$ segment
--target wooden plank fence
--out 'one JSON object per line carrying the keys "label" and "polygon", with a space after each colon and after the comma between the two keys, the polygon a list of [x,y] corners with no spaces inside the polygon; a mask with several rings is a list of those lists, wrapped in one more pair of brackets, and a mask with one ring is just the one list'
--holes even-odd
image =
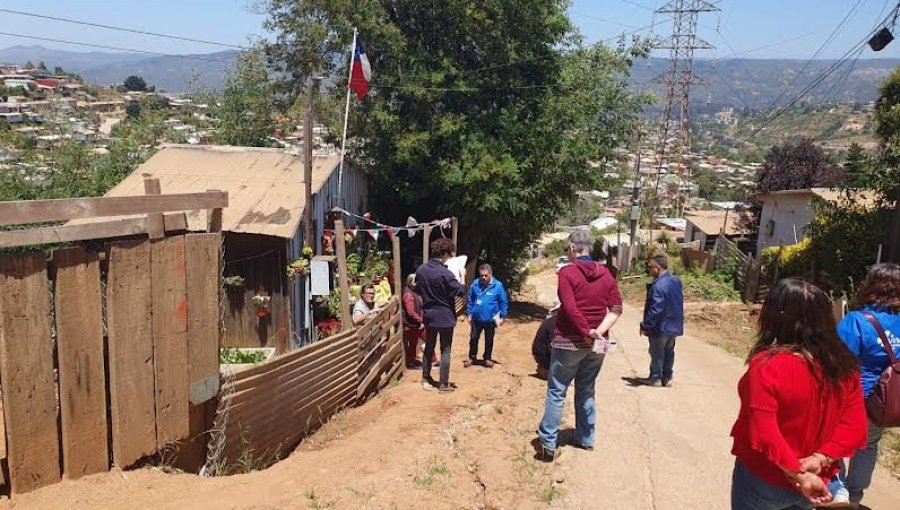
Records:
{"label": "wooden plank fence", "polygon": [[[27,241],[92,240],[93,251],[78,246],[55,249],[48,259],[44,252],[7,254],[0,259],[0,379],[3,383],[0,422],[0,457],[7,460],[11,493],[21,494],[55,482],[108,470],[114,464],[123,469],[189,435],[189,397],[194,379],[206,380],[218,365],[218,292],[221,233],[176,235],[153,241],[147,239],[147,216],[138,220],[101,221],[99,230],[87,225],[65,225],[18,231],[11,238],[0,237],[0,247],[19,245]],[[213,193],[135,197],[124,200],[84,199],[0,203],[0,223],[21,224],[98,216],[102,214],[157,214],[164,232],[171,226],[182,230],[184,215],[163,215],[168,211],[226,207],[228,195]],[[96,231],[111,235],[144,237],[129,241],[109,241],[87,237]],[[189,307],[188,288],[202,303]],[[187,331],[197,334],[188,349]],[[215,397],[215,390],[206,390],[205,399]]]}
{"label": "wooden plank fence", "polygon": [[760,301],[768,290],[762,277],[763,271],[761,261],[741,251],[735,243],[723,236],[719,236],[716,241],[708,271],[720,270],[730,267],[735,267],[735,286],[740,293],[743,301],[749,303]]}

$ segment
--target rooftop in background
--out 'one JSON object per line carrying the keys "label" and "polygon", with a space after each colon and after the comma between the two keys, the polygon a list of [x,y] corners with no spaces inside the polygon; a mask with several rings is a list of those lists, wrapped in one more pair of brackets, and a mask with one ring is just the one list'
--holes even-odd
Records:
{"label": "rooftop in background", "polygon": [[[229,192],[229,206],[223,210],[223,231],[259,234],[291,239],[299,227],[305,202],[302,157],[290,154],[281,149],[185,145],[169,144],[164,146],[153,156],[106,194],[106,196],[144,196],[144,174],[159,178],[162,192],[166,194],[202,192],[213,189]],[[339,164],[339,156],[314,156],[312,191],[316,194]],[[203,211],[187,212],[189,230],[206,230],[206,217]]]}
{"label": "rooftop in background", "polygon": [[817,198],[828,202],[839,203],[850,201],[857,203],[861,203],[868,207],[874,206],[879,198],[876,192],[871,190],[844,190],[833,188],[805,188],[807,189],[784,190],[758,194],[758,199],[763,200],[768,197],[789,196],[799,196],[806,195],[812,198]]}
{"label": "rooftop in background", "polygon": [[741,225],[741,215],[727,210],[714,210],[712,211],[693,211],[685,212],[685,222],[693,225],[702,232],[707,235],[718,235],[724,227],[724,231],[725,235],[740,235],[749,233],[746,227]]}

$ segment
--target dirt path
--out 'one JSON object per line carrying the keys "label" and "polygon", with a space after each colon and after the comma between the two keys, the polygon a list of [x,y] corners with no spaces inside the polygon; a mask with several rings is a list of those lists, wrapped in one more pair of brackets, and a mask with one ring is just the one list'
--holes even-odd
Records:
{"label": "dirt path", "polygon": [[[451,377],[461,388],[451,396],[421,390],[418,374],[412,372],[364,406],[341,413],[287,459],[264,471],[209,480],[191,475],[169,475],[155,468],[105,474],[56,485],[0,503],[0,509],[223,509],[501,509],[571,508],[646,509],[727,508],[732,461],[728,432],[737,411],[735,384],[743,369],[739,359],[689,336],[679,341],[674,389],[631,388],[620,377],[644,375],[648,361],[643,340],[637,337],[638,310],[629,307],[616,330],[621,348],[607,359],[598,382],[598,440],[595,452],[566,448],[557,464],[547,465],[534,461],[534,432],[543,409],[545,383],[533,377],[530,343],[544,310],[534,305],[517,305],[515,318],[499,332],[494,355],[502,362],[492,369],[461,367],[467,348],[468,327],[463,323],[457,328]],[[899,508],[900,484],[880,470],[866,501],[876,510]],[[552,299],[555,280],[551,272],[532,279],[541,300]],[[563,428],[574,425],[571,398]]]}

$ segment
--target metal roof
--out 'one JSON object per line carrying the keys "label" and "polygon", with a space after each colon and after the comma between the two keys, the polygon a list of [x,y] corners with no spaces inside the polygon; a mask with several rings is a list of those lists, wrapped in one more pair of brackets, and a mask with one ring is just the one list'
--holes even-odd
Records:
{"label": "metal roof", "polygon": [[[685,212],[684,217],[686,222],[693,225],[707,235],[718,235],[724,226],[726,235],[743,235],[749,233],[748,229],[740,222],[741,214],[724,210],[713,210],[711,211],[695,211]],[[726,223],[726,215],[727,217],[727,226]]]}
{"label": "metal roof", "polygon": [[[228,191],[230,205],[223,210],[223,231],[266,235],[289,239],[293,237],[301,222],[305,203],[302,156],[290,154],[281,149],[167,144],[105,195],[115,197],[144,195],[144,173],[159,178],[162,194],[203,192],[209,190]],[[339,155],[314,156],[312,191],[316,194],[339,165]],[[187,216],[189,230],[206,230],[206,211],[188,211]]]}

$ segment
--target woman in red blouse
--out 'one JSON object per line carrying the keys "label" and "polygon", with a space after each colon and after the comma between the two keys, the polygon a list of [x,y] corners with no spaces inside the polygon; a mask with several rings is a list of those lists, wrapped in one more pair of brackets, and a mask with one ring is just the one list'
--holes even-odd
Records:
{"label": "woman in red blouse", "polygon": [[777,283],[767,295],[760,315],[758,339],[748,357],[748,370],[737,385],[742,407],[731,434],[734,439],[732,452],[736,457],[731,496],[733,510],[808,509],[831,500],[826,481],[839,470],[835,460],[851,455],[866,445],[866,418],[858,370],[858,361],[838,338],[830,301],[824,292],[812,284],[796,279],[785,279]]}

